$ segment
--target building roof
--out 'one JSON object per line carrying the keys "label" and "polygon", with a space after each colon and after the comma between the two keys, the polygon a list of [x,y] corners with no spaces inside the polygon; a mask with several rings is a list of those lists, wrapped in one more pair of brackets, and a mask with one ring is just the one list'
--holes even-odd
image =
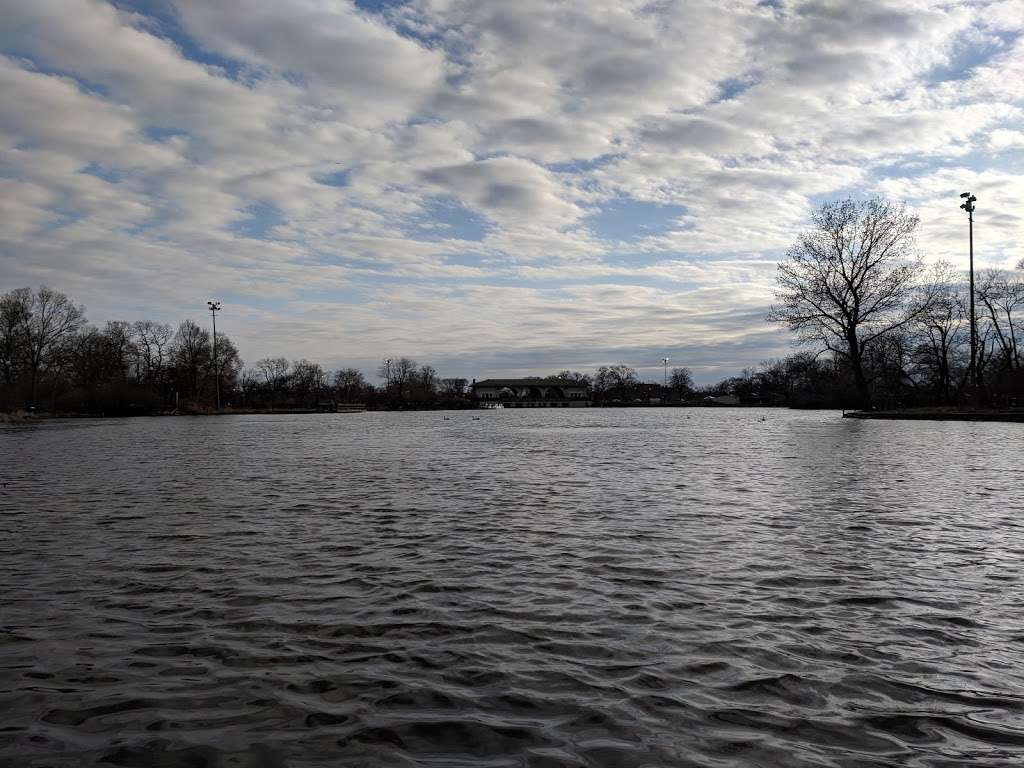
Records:
{"label": "building roof", "polygon": [[487,379],[473,383],[471,387],[516,387],[539,386],[576,387],[589,387],[588,383],[553,377],[546,378],[497,379]]}

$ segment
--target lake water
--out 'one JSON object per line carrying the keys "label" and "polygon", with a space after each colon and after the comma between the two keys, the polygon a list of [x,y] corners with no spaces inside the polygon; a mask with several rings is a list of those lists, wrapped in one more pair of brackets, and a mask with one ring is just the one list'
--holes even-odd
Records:
{"label": "lake water", "polygon": [[843,420],[836,412],[728,409],[584,409],[70,421],[0,427],[0,765],[226,766],[1007,766],[1024,764],[1024,425]]}

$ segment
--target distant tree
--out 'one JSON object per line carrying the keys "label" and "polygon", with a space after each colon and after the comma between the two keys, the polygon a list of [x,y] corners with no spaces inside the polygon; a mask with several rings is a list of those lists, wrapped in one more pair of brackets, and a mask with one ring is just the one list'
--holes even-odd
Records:
{"label": "distant tree", "polygon": [[0,300],[0,374],[6,386],[12,388],[18,383],[21,370],[27,363],[27,327],[31,315],[32,293],[29,288],[19,288],[6,293]]}
{"label": "distant tree", "polygon": [[1024,333],[1024,281],[1015,279],[1013,275],[1003,270],[989,269],[982,273],[978,282],[976,293],[982,314],[991,331],[993,342],[996,346],[1002,368],[1007,371],[1013,371],[1019,368],[1021,355],[1020,344],[1024,341],[1021,337]]}
{"label": "distant tree", "polygon": [[879,338],[876,343],[872,344],[865,355],[864,364],[873,385],[875,401],[881,401],[884,408],[905,407],[915,405],[918,398],[918,386],[910,374],[912,355],[912,342],[910,334],[905,327],[893,331]]}
{"label": "distant tree", "polygon": [[594,380],[594,385],[597,390],[614,399],[627,400],[630,391],[638,382],[636,370],[628,366],[627,365],[600,366]]}
{"label": "distant tree", "polygon": [[593,377],[588,374],[576,371],[567,370],[563,370],[555,374],[554,378],[557,378],[572,381],[580,384],[591,385],[593,382]]}
{"label": "distant tree", "polygon": [[676,367],[671,370],[669,378],[669,386],[671,390],[678,392],[682,395],[687,395],[694,390],[694,384],[691,371],[688,367]]}
{"label": "distant tree", "polygon": [[283,390],[289,378],[290,364],[286,358],[280,357],[276,358],[265,358],[258,361],[255,365],[256,369],[263,378],[269,395],[271,410],[274,406],[275,396]]}
{"label": "distant tree", "polygon": [[252,407],[254,401],[260,388],[260,384],[261,374],[256,368],[246,368],[240,373],[239,380],[239,388],[241,392],[244,407]]}
{"label": "distant tree", "polygon": [[[219,385],[222,398],[230,398],[233,393],[237,393],[240,383],[240,378],[244,368],[244,363],[236,346],[227,334],[219,333],[217,339],[217,351],[216,370],[211,372],[219,378]],[[224,401],[230,404],[230,400]]]}
{"label": "distant tree", "polygon": [[944,404],[952,403],[955,392],[960,390],[968,374],[968,367],[962,359],[965,347],[969,346],[966,301],[961,289],[962,281],[948,264],[938,263],[930,278],[933,282],[933,288],[925,292],[921,300],[927,304],[923,311],[918,313],[909,329],[913,346],[913,365],[919,378],[932,390],[937,401]]}
{"label": "distant tree", "polygon": [[322,390],[326,388],[326,375],[321,366],[306,359],[302,359],[293,363],[291,376],[293,393],[305,407],[318,402]]}
{"label": "distant tree", "polygon": [[136,379],[156,385],[164,378],[170,344],[174,334],[170,325],[149,321],[136,321],[132,327],[132,339],[136,354]]}
{"label": "distant tree", "polygon": [[438,375],[436,370],[433,366],[427,365],[422,365],[419,369],[415,378],[416,387],[419,401],[430,400],[435,397],[439,383]]}
{"label": "distant tree", "polygon": [[212,366],[212,347],[209,332],[189,318],[180,324],[175,336],[172,354],[179,381],[179,386],[188,398],[199,399],[206,376]]}
{"label": "distant tree", "polygon": [[355,368],[346,368],[334,372],[332,384],[339,401],[347,403],[357,402],[364,397],[369,386],[362,372]]}
{"label": "distant tree", "polygon": [[124,321],[107,321],[103,332],[105,351],[108,356],[110,365],[119,380],[123,383],[128,382],[134,358],[137,352],[134,342],[131,323]]}
{"label": "distant tree", "polygon": [[439,383],[440,392],[447,399],[452,399],[462,397],[465,395],[468,383],[467,379],[463,378],[442,378]]}
{"label": "distant tree", "polygon": [[392,399],[402,401],[406,400],[418,374],[419,370],[416,361],[406,357],[402,357],[395,359],[390,359],[383,361],[378,369],[378,375],[385,380],[388,392]]}
{"label": "distant tree", "polygon": [[767,319],[787,325],[801,342],[821,345],[847,362],[852,371],[861,407],[870,407],[869,381],[864,361],[875,343],[910,323],[930,305],[927,301],[912,302],[924,265],[916,251],[914,237],[919,220],[902,206],[876,198],[864,201],[847,200],[827,203],[812,214],[812,228],[801,234],[778,267],[776,301]]}
{"label": "distant tree", "polygon": [[77,332],[85,320],[83,306],[75,304],[63,293],[42,286],[36,291],[29,294],[29,312],[22,325],[29,380],[30,401],[35,406],[40,374],[48,364],[55,364],[67,340]]}

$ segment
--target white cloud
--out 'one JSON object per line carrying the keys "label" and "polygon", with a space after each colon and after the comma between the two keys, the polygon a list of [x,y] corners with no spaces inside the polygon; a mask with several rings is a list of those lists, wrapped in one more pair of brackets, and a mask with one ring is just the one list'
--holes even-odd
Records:
{"label": "white cloud", "polygon": [[[1019,1],[979,3],[936,0],[759,3],[694,0],[479,3],[466,0],[414,0],[374,14],[330,0],[179,0],[156,16],[119,10],[104,0],[10,0],[0,32],[0,90],[8,107],[0,113],[0,254],[5,288],[45,280],[87,302],[94,320],[130,312],[170,320],[198,311],[208,296],[229,296],[235,336],[249,359],[270,353],[357,362],[416,349],[457,366],[501,348],[523,373],[530,361],[634,362],[687,338],[686,351],[711,371],[778,353],[785,337],[759,321],[772,293],[773,262],[803,226],[810,206],[831,196],[880,192],[909,202],[922,214],[921,246],[931,258],[963,259],[964,225],[955,196],[968,187],[978,194],[977,247],[982,263],[1012,264],[1024,232],[1017,210],[1024,191],[1024,42]],[[643,210],[666,211],[652,229],[637,219]],[[626,220],[613,227],[604,215],[622,209]]]}

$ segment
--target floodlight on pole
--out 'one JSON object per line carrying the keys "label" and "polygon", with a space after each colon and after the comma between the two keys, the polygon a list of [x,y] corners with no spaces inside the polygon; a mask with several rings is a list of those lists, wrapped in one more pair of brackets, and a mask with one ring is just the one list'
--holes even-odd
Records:
{"label": "floodlight on pole", "polygon": [[973,397],[977,396],[977,335],[975,305],[975,292],[973,250],[973,215],[977,198],[971,192],[966,192],[959,195],[966,201],[959,206],[968,213],[969,219],[969,302],[970,324],[970,375]]}
{"label": "floodlight on pole", "polygon": [[220,381],[220,373],[218,361],[216,324],[216,312],[221,310],[221,302],[209,301],[207,303],[211,313],[213,324],[213,356],[215,380],[216,402],[216,408],[219,412],[221,406],[220,401],[220,391],[219,387]]}
{"label": "floodlight on pole", "polygon": [[664,386],[667,390],[667,365],[670,360],[666,357],[661,359],[664,367]]}

